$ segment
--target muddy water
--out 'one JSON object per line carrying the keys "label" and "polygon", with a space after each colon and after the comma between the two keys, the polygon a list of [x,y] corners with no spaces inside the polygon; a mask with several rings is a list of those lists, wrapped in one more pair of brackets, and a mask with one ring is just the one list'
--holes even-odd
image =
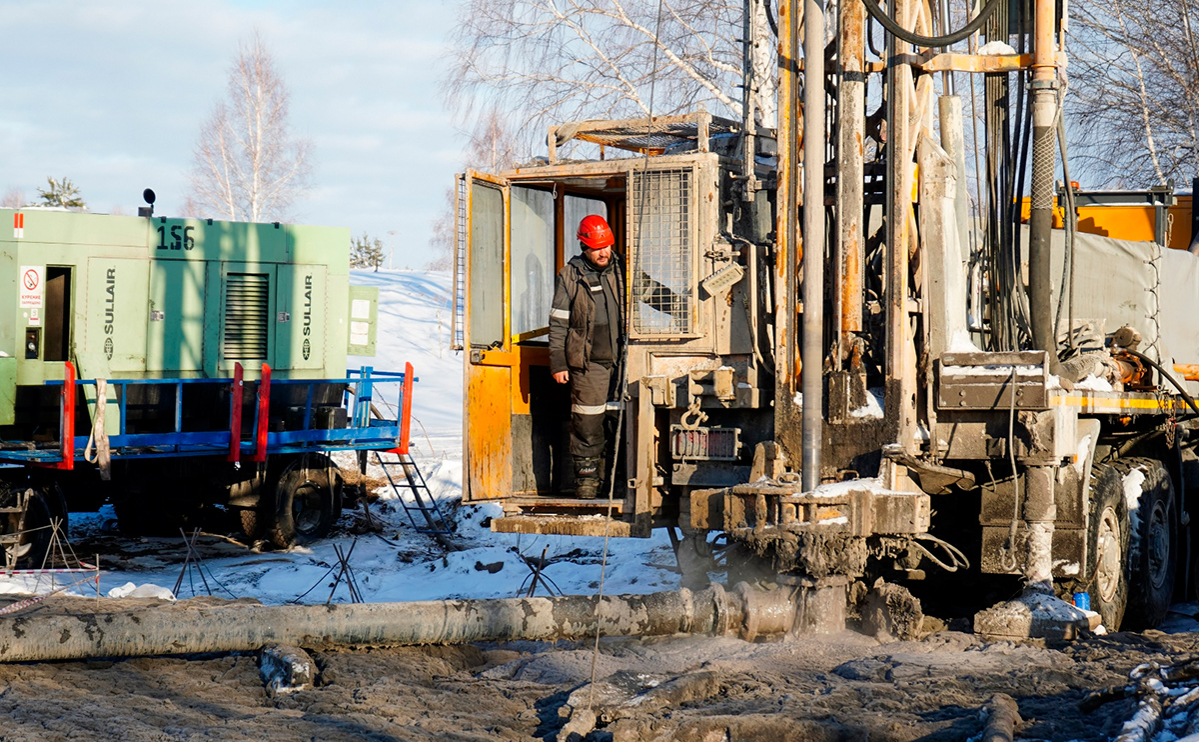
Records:
{"label": "muddy water", "polygon": [[[1190,657],[1199,645],[1199,635],[1118,634],[1047,646],[1043,642],[987,644],[968,634],[941,631],[920,641],[886,643],[848,632],[836,636],[757,644],[722,638],[679,637],[651,640],[605,640],[596,662],[596,675],[628,696],[623,699],[597,694],[598,727],[587,740],[963,740],[983,730],[981,710],[994,693],[1007,693],[1017,700],[1022,718],[1019,737],[1062,741],[1111,739],[1134,711],[1132,699],[1111,702],[1085,714],[1078,703],[1091,691],[1127,684],[1129,670],[1145,661],[1168,663]],[[13,665],[0,665],[0,740],[120,739],[124,740],[261,739],[380,740],[555,740],[572,711],[567,701],[589,697],[576,691],[590,678],[593,656],[589,646],[511,643],[502,645],[311,651],[322,673],[315,688],[272,697],[264,688],[254,654]]]}

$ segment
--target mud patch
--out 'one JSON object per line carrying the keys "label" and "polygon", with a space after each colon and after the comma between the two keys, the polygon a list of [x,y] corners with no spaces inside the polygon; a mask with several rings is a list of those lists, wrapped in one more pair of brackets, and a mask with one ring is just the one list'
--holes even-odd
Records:
{"label": "mud patch", "polygon": [[857,576],[864,572],[868,553],[865,539],[841,535],[827,535],[808,532],[797,533],[776,529],[763,529],[759,531],[748,529],[743,533],[737,533],[743,540],[745,548],[757,558],[766,562],[779,572],[798,572],[817,579],[835,575]]}
{"label": "mud patch", "polygon": [[846,633],[769,643],[694,636],[602,640],[595,675],[613,690],[605,708],[589,708],[592,644],[514,642],[474,646],[340,649],[306,647],[319,670],[317,685],[276,697],[266,691],[253,653],[212,656],[0,665],[0,713],[5,714],[4,740],[124,739],[129,740],[258,739],[387,740],[553,740],[579,707],[595,714],[593,728],[580,724],[587,741],[752,740],[962,740],[981,733],[991,698],[1004,693],[1015,699],[1021,719],[1017,737],[1058,741],[1112,739],[1136,710],[1136,698],[1115,695],[1097,705],[1093,692],[1127,685],[1132,668],[1151,661],[1162,667],[1191,659],[1197,635],[1123,634],[1084,638],[1074,643],[988,642],[968,634],[948,632],[882,645],[870,637]]}

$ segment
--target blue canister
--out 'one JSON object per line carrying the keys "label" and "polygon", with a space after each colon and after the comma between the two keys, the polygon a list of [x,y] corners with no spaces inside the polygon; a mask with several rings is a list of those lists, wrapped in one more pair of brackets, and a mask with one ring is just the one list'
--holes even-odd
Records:
{"label": "blue canister", "polygon": [[1082,610],[1090,610],[1090,597],[1088,593],[1084,592],[1077,592],[1073,594],[1073,600],[1074,606]]}

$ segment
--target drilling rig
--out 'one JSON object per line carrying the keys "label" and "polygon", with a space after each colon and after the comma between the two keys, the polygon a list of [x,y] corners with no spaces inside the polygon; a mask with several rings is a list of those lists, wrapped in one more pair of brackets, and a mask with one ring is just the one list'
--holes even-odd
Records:
{"label": "drilling rig", "polygon": [[[1092,608],[1108,629],[1155,626],[1191,585],[1190,513],[1197,460],[1191,430],[1199,409],[1191,395],[1199,372],[1199,327],[1187,303],[1199,294],[1199,261],[1172,230],[1121,230],[1126,216],[1172,215],[1190,205],[1171,193],[1080,194],[1070,181],[1063,112],[1066,17],[1050,0],[987,0],[961,21],[928,0],[841,0],[827,16],[824,2],[783,0],[777,13],[778,128],[763,128],[753,114],[754,75],[746,74],[744,117],[734,122],[704,112],[633,120],[575,122],[550,128],[547,157],[499,174],[468,171],[457,178],[457,329],[465,352],[465,500],[503,504],[493,531],[645,537],[657,526],[681,530],[680,552],[704,553],[713,532],[728,542],[730,577],[772,574],[821,600],[845,604],[875,579],[958,588],[990,581],[1024,593],[1021,600],[976,614],[975,629],[998,635],[1052,635],[1084,614],[1054,601]],[[553,275],[575,252],[573,227],[587,213],[607,216],[628,269],[626,346],[621,397],[613,403],[606,500],[576,499],[565,449],[569,402],[550,376],[546,340]],[[968,153],[959,88],[980,91],[981,151]],[[745,11],[746,71],[762,52],[753,0]],[[670,289],[670,306],[643,301],[635,279],[645,276]],[[1129,209],[1097,231],[1078,211],[1114,205]],[[578,141],[601,147],[599,160],[566,160],[558,154]],[[972,174],[981,186],[973,204],[966,192]]]}

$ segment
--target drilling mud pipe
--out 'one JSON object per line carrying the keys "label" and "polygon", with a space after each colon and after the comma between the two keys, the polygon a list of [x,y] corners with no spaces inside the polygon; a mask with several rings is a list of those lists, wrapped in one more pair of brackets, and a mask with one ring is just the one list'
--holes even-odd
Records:
{"label": "drilling mud pipe", "polygon": [[[57,615],[34,614],[0,618],[0,661],[14,662],[257,650],[273,643],[305,646],[454,644],[479,641],[583,639],[596,636],[596,598],[584,596],[561,597],[306,606],[268,606],[245,604],[196,608],[175,606],[104,613]],[[714,584],[706,590],[603,597],[599,628],[602,636],[650,636],[683,633],[754,636],[786,633],[795,621],[796,607],[788,590],[762,591],[743,585],[731,593]]]}
{"label": "drilling mud pipe", "polygon": [[803,215],[803,305],[801,362],[802,418],[802,486],[804,492],[811,492],[819,486],[821,479],[823,436],[823,403],[824,259],[825,237],[824,170],[826,141],[825,130],[824,9],[822,0],[804,0],[804,90],[805,96],[803,120],[804,165]]}

